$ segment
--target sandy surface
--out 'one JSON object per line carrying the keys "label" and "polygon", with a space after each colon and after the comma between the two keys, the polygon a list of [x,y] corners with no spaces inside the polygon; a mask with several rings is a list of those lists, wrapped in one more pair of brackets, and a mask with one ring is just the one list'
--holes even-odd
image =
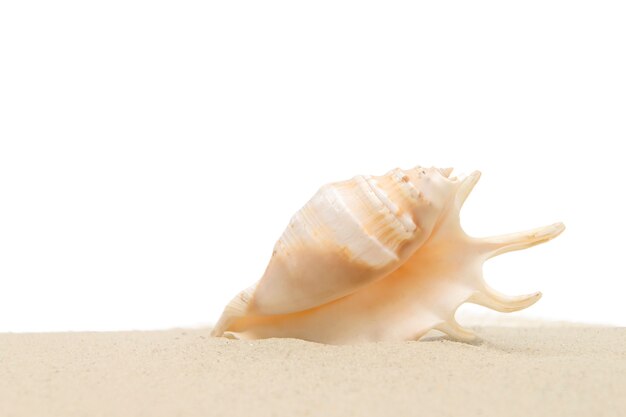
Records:
{"label": "sandy surface", "polygon": [[354,346],[329,346],[288,339],[247,342],[208,337],[208,330],[179,330],[147,332],[27,334],[0,334],[0,416],[125,416],[413,416],[626,416],[626,328],[561,327],[551,328],[505,328],[490,327],[477,329],[483,340],[473,345],[437,338],[419,342],[369,344]]}

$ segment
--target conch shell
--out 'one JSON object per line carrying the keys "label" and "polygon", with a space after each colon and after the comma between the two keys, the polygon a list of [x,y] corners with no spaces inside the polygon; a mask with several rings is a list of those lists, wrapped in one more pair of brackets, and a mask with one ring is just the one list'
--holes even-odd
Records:
{"label": "conch shell", "polygon": [[458,307],[465,302],[475,303],[501,312],[517,311],[533,305],[541,296],[540,292],[519,296],[506,296],[490,288],[482,278],[482,264],[489,258],[510,251],[522,249],[553,239],[565,229],[562,223],[518,233],[486,238],[476,238],[466,235],[460,226],[459,211],[481,175],[477,171],[462,179],[450,176],[452,169],[416,168],[406,170],[395,169],[382,176],[357,176],[350,180],[325,185],[293,217],[275,247],[265,274],[256,284],[239,293],[226,307],[212,334],[247,339],[290,337],[331,344],[344,344],[364,342],[417,340],[433,328],[461,341],[471,341],[476,335],[457,324],[454,316]]}

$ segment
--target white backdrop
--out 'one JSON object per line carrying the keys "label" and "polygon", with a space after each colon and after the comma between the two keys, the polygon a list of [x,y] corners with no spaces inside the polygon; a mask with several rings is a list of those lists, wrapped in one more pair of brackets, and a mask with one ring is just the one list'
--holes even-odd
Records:
{"label": "white backdrop", "polygon": [[274,244],[293,213],[325,182],[417,165],[455,166],[457,172],[483,171],[483,177],[464,208],[462,222],[468,233],[478,236],[516,231],[561,221],[569,228],[556,240],[528,250],[504,255],[485,264],[485,276],[492,286],[511,295],[543,290],[543,300],[517,316],[626,325],[625,212],[621,143],[626,137],[626,13],[623,1],[319,2],[174,2],[125,0],[102,2],[62,1],[5,1],[0,4],[0,331],[143,329],[204,325],[215,322],[228,299],[261,276]]}

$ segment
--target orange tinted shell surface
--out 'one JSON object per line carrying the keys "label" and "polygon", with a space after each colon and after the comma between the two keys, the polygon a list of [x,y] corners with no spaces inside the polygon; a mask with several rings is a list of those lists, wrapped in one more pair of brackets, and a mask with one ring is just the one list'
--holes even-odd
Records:
{"label": "orange tinted shell surface", "polygon": [[554,238],[565,229],[561,223],[523,232],[487,238],[474,238],[465,234],[460,226],[459,211],[480,176],[478,171],[460,179],[450,176],[452,170],[416,167],[408,170],[395,169],[382,176],[357,176],[350,180],[325,185],[294,215],[277,243],[265,273],[257,283],[242,291],[228,304],[213,331],[213,335],[247,339],[290,337],[325,343],[339,344],[395,340],[416,340],[432,329],[438,329],[459,340],[472,340],[475,336],[456,322],[454,315],[461,303],[472,302],[502,312],[516,311],[530,306],[540,298],[540,292],[514,297],[504,295],[488,287],[482,277],[482,265],[490,257],[513,250],[523,249]]}

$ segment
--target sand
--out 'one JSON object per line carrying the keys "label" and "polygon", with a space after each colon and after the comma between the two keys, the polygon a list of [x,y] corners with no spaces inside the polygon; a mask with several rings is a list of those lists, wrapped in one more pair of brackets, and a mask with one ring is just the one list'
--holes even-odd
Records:
{"label": "sand", "polygon": [[43,416],[125,416],[497,416],[626,416],[626,328],[581,327],[513,328],[486,327],[476,329],[483,339],[472,345],[439,338],[416,342],[367,344],[354,346],[330,346],[289,339],[273,339],[249,342],[208,337],[208,330],[179,330],[144,332],[21,334],[0,334],[0,417]]}

